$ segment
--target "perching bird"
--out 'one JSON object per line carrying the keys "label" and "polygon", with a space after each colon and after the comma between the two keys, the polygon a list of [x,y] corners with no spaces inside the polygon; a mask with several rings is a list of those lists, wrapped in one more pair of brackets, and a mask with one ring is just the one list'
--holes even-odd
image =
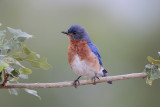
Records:
{"label": "perching bird", "polygon": [[[100,76],[104,77],[107,76],[107,72],[103,67],[101,57],[98,51],[98,48],[94,45],[89,36],[88,32],[81,26],[76,24],[77,25],[73,25],[67,30],[69,31],[63,31],[64,34],[68,35],[70,42],[68,49],[68,60],[70,65],[72,69],[79,77],[75,80],[73,86],[74,84],[75,88],[78,86],[79,82],[79,78],[82,76],[88,77],[92,77],[92,79],[95,85],[96,78],[99,79],[99,75]],[[107,82],[110,84],[112,84],[112,81]]]}

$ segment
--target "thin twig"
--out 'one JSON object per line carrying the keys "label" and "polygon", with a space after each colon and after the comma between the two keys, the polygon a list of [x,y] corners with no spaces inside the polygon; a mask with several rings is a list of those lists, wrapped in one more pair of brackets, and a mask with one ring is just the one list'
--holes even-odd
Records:
{"label": "thin twig", "polygon": [[[57,88],[68,87],[72,87],[73,85],[73,81],[65,81],[65,82],[49,83],[24,83],[10,84],[6,84],[6,86],[5,87],[1,85],[0,88],[2,89],[6,88],[4,89],[11,88]],[[143,78],[147,77],[147,74],[143,73],[133,73],[131,74],[120,75],[112,76],[102,77],[98,78],[101,80],[96,79],[96,83],[100,83],[110,81],[124,80],[128,79],[139,78]],[[80,80],[80,84],[78,85],[86,85],[93,84],[93,81],[89,79],[90,80]]]}
{"label": "thin twig", "polygon": [[2,84],[3,87],[5,87],[9,76],[10,75],[6,73],[6,70],[2,70],[4,71],[4,80]]}

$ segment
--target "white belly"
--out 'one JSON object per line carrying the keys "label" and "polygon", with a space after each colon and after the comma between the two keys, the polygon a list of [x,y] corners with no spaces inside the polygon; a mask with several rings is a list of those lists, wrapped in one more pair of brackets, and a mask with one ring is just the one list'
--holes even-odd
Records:
{"label": "white belly", "polygon": [[98,71],[97,71],[92,68],[92,64],[90,64],[90,65],[85,62],[86,61],[81,61],[79,57],[78,56],[77,54],[75,57],[75,60],[72,62],[71,67],[74,72],[78,75],[83,76],[95,76],[95,73],[97,73],[97,74],[102,76],[103,74],[102,73],[102,69],[104,68],[102,68]]}

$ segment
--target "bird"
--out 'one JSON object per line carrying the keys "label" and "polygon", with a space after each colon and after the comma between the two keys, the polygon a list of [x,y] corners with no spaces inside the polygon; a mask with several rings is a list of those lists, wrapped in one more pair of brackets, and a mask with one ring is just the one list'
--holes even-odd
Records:
{"label": "bird", "polygon": [[[96,84],[96,78],[99,79],[99,77],[106,77],[108,72],[103,67],[103,66],[100,54],[99,53],[98,47],[92,42],[88,33],[85,28],[80,25],[76,24],[74,25],[73,25],[68,29],[69,30],[60,32],[68,36],[70,43],[68,47],[68,60],[72,70],[74,72],[78,75],[78,78],[75,80],[74,80],[73,84],[76,89],[79,84],[80,84],[79,80],[82,76],[85,77],[92,77],[93,84]],[[112,81],[108,81],[109,84],[112,84]]]}

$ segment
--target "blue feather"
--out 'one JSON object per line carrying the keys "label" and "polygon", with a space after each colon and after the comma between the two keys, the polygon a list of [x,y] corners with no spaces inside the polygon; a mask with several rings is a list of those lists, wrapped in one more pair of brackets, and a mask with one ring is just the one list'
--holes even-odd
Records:
{"label": "blue feather", "polygon": [[[87,44],[91,50],[97,57],[99,61],[99,63],[103,68],[103,66],[100,54],[99,53],[97,46],[92,43],[93,42],[88,42]],[[108,76],[107,75],[105,71],[104,73],[104,69],[102,72],[104,77]],[[111,84],[111,83],[110,82],[110,84]]]}
{"label": "blue feather", "polygon": [[93,42],[88,42],[87,44],[91,50],[97,57],[99,61],[99,63],[102,67],[103,66],[100,54],[99,54],[97,46],[92,43]]}

